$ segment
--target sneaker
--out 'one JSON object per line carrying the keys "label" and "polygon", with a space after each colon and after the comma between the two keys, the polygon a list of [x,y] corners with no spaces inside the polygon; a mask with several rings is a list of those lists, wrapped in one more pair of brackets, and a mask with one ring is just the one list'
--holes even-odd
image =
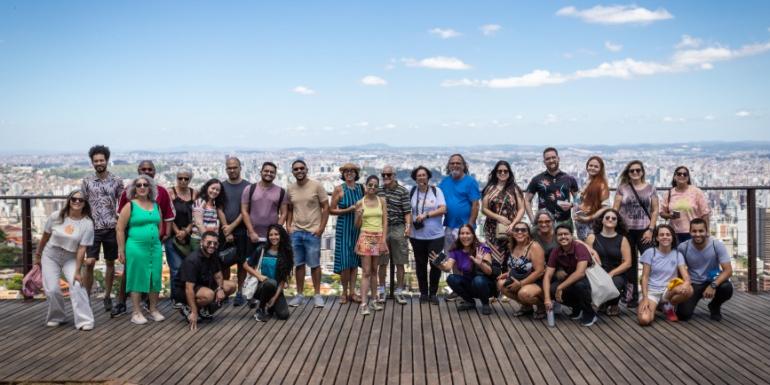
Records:
{"label": "sneaker", "polygon": [[191,310],[190,307],[184,304],[178,309],[180,311],[179,312],[185,320],[188,320],[189,314],[191,314]]}
{"label": "sneaker", "polygon": [[81,326],[79,330],[84,331],[89,331],[93,330],[94,326],[93,324],[89,323],[82,326]]}
{"label": "sneaker", "polygon": [[112,302],[111,298],[107,297],[106,296],[103,300],[103,303],[105,312],[111,312],[113,305],[112,307]]}
{"label": "sneaker", "polygon": [[115,318],[123,315],[127,313],[127,309],[125,304],[123,303],[117,303],[116,305],[112,307],[112,309],[110,313],[110,318]]}
{"label": "sneaker", "polygon": [[492,314],[492,310],[491,306],[487,304],[483,304],[481,308],[481,313],[484,315],[488,315]]}
{"label": "sneaker", "polygon": [[254,316],[254,319],[259,322],[267,322],[270,317],[264,309],[257,309]]}
{"label": "sneaker", "polygon": [[237,306],[235,307],[241,306],[245,304],[245,300],[241,292],[237,292],[239,293],[236,293],[235,298],[233,302],[233,306]]}
{"label": "sneaker", "polygon": [[380,311],[384,309],[384,307],[375,301],[372,301],[369,305],[370,309],[376,311]]}
{"label": "sneaker", "polygon": [[396,293],[395,296],[395,301],[400,304],[404,305],[407,304],[407,300],[404,297],[402,293]]}
{"label": "sneaker", "polygon": [[315,294],[313,298],[314,306],[316,308],[323,308],[324,306],[324,302],[323,297],[319,294]]}
{"label": "sneaker", "polygon": [[294,297],[288,304],[291,307],[296,307],[300,306],[303,303],[304,297],[300,294],[296,295]]}
{"label": "sneaker", "polygon": [[583,311],[578,309],[577,307],[573,308],[569,316],[570,319],[575,320],[581,319],[581,318],[583,315]]}
{"label": "sneaker", "polygon": [[360,305],[360,314],[364,316],[369,315],[371,314],[369,308],[369,306],[365,304],[361,304],[363,305]]}
{"label": "sneaker", "polygon": [[721,308],[719,307],[712,307],[710,302],[708,306],[710,313],[710,318],[715,321],[719,322],[722,318],[721,312]]}
{"label": "sneaker", "polygon": [[591,318],[587,319],[581,319],[581,325],[587,327],[589,327],[595,324],[598,320],[598,318],[596,314],[594,314]]}
{"label": "sneaker", "polygon": [[384,286],[380,286],[382,287],[378,287],[377,297],[376,302],[383,303],[384,303],[386,299],[385,288]]}
{"label": "sneaker", "polygon": [[48,321],[46,324],[47,327],[57,327],[61,325],[62,324],[58,321]]}
{"label": "sneaker", "polygon": [[250,309],[252,309],[256,308],[258,303],[259,303],[259,300],[253,299],[247,301],[247,304]]}
{"label": "sneaker", "polygon": [[199,317],[203,319],[209,319],[213,318],[213,314],[210,311],[208,307],[204,307],[199,310]]}
{"label": "sneaker", "polygon": [[430,303],[433,305],[439,305],[439,300],[437,296],[435,295],[431,295],[429,298]]}
{"label": "sneaker", "polygon": [[664,313],[667,320],[667,321],[672,322],[677,322],[678,318],[675,312],[674,306],[668,303],[667,303],[663,306],[664,308]]}
{"label": "sneaker", "polygon": [[459,297],[459,295],[457,293],[453,292],[446,296],[446,301],[451,301],[449,302],[456,301]]}
{"label": "sneaker", "polygon": [[163,316],[160,312],[156,310],[157,311],[152,312],[149,314],[149,318],[156,322],[160,322],[164,320],[165,320],[165,316]]}
{"label": "sneaker", "polygon": [[134,313],[132,316],[130,321],[135,324],[140,325],[146,324],[148,322],[146,318],[140,313]]}
{"label": "sneaker", "polygon": [[180,302],[173,301],[172,308],[177,310],[181,308],[184,304]]}
{"label": "sneaker", "polygon": [[475,303],[471,302],[467,302],[463,300],[459,301],[458,300],[456,306],[458,311],[464,311],[468,310],[475,309]]}

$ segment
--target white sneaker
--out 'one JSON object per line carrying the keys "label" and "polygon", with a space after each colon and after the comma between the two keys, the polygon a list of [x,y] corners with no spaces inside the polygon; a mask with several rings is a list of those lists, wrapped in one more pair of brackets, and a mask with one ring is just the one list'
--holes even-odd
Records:
{"label": "white sneaker", "polygon": [[160,322],[164,320],[165,320],[165,318],[160,312],[156,310],[156,311],[149,314],[150,319],[151,319],[156,322]]}
{"label": "white sneaker", "polygon": [[324,306],[324,302],[323,297],[319,294],[315,294],[313,298],[315,308],[323,308]]}
{"label": "white sneaker", "polygon": [[46,324],[47,327],[56,327],[60,326],[61,323],[58,321],[48,321]]}
{"label": "white sneaker", "polygon": [[94,326],[95,325],[88,323],[90,324],[86,324],[80,327],[80,330],[85,331],[89,331],[93,330]]}
{"label": "white sneaker", "polygon": [[131,318],[131,322],[138,325],[142,325],[147,323],[148,322],[146,318],[140,313],[135,313]]}
{"label": "white sneaker", "polygon": [[361,304],[363,305],[360,305],[360,314],[364,316],[369,315],[370,313],[369,306],[365,304]]}
{"label": "white sneaker", "polygon": [[300,306],[303,302],[304,298],[303,295],[299,294],[298,294],[287,304],[292,307],[296,307]]}
{"label": "white sneaker", "polygon": [[400,304],[404,305],[407,304],[407,300],[404,298],[403,293],[402,293],[398,292],[400,293],[395,293],[395,301]]}

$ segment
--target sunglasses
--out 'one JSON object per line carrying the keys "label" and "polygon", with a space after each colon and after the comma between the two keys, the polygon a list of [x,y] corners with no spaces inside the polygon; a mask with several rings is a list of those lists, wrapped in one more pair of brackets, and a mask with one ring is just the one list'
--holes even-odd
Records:
{"label": "sunglasses", "polygon": [[182,181],[188,181],[191,179],[188,177],[177,177],[177,180]]}
{"label": "sunglasses", "polygon": [[149,184],[145,183],[139,183],[135,184],[135,187],[138,188],[145,188],[149,187]]}
{"label": "sunglasses", "polygon": [[83,198],[73,197],[69,199],[73,203],[84,203],[85,201],[85,199]]}
{"label": "sunglasses", "polygon": [[629,174],[634,173],[641,173],[643,172],[641,168],[638,168],[634,169],[629,169],[628,172]]}
{"label": "sunglasses", "polygon": [[509,171],[505,169],[501,169],[496,171],[497,174],[508,174],[509,172]]}
{"label": "sunglasses", "polygon": [[304,171],[305,169],[305,167],[296,167],[292,169],[292,170],[296,172],[300,171]]}
{"label": "sunglasses", "polygon": [[381,176],[384,178],[389,178],[393,176],[395,174],[391,173],[381,173]]}
{"label": "sunglasses", "polygon": [[685,172],[676,172],[676,176],[681,177],[685,177],[689,176],[689,174]]}
{"label": "sunglasses", "polygon": [[526,228],[515,228],[511,231],[513,231],[513,233],[527,233],[528,229]]}
{"label": "sunglasses", "polygon": [[604,220],[613,221],[617,221],[617,217],[613,216],[606,216],[605,215]]}
{"label": "sunglasses", "polygon": [[204,244],[207,246],[218,246],[219,244],[219,242],[217,241],[209,241]]}

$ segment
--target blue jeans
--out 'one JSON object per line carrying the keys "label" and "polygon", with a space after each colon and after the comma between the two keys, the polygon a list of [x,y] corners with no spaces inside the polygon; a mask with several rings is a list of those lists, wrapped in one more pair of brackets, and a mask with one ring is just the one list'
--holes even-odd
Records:
{"label": "blue jeans", "polygon": [[175,248],[173,244],[173,236],[167,239],[164,243],[166,254],[166,260],[169,267],[170,275],[170,298],[176,298],[174,295],[176,290],[174,282],[178,274],[180,268],[183,261],[183,257],[178,252]]}
{"label": "blue jeans", "polygon": [[316,268],[320,266],[320,253],[321,239],[312,233],[301,230],[296,230],[291,234],[291,239],[294,255],[294,265],[297,266],[305,265],[310,268]]}
{"label": "blue jeans", "polygon": [[456,274],[452,274],[447,277],[446,283],[451,287],[451,289],[455,292],[465,301],[470,303],[474,303],[474,298],[478,298],[482,303],[484,305],[488,305],[489,299],[492,295],[496,295],[496,291],[495,282],[489,278],[483,275],[477,275],[472,277]]}

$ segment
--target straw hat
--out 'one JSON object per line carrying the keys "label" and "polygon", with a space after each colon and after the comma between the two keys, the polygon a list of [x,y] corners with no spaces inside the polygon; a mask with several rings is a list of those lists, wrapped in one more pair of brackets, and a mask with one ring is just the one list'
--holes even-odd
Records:
{"label": "straw hat", "polygon": [[341,172],[345,171],[343,170],[348,170],[352,169],[353,170],[360,171],[360,167],[357,165],[353,163],[348,162],[340,167],[339,170]]}

